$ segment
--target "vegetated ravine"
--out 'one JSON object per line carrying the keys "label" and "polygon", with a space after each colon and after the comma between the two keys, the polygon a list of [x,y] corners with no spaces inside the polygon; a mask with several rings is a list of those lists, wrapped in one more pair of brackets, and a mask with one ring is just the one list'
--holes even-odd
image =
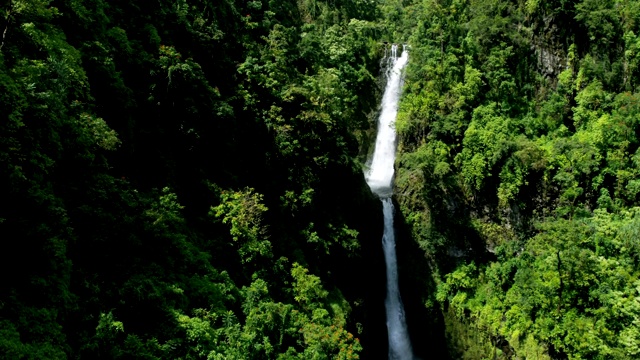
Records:
{"label": "vegetated ravine", "polygon": [[[376,359],[387,352],[384,303],[386,280],[381,237],[384,206],[388,227],[384,241],[397,256],[388,288],[390,353],[418,357],[464,359],[637,359],[640,353],[640,125],[640,1],[620,1],[282,0],[274,1],[206,0],[139,2],[124,1],[16,0],[0,4],[0,231],[5,242],[0,263],[0,358],[57,359]],[[361,163],[370,141],[372,115],[379,99],[376,80],[384,40],[411,44],[401,102],[390,107],[396,127],[377,126],[388,141],[366,177],[384,203],[380,204],[364,181]],[[400,320],[401,304],[406,312],[406,329]],[[403,56],[388,59],[397,66]]]}
{"label": "vegetated ravine", "polygon": [[389,69],[387,75],[387,82],[383,96],[382,101],[375,147],[371,163],[366,175],[367,182],[373,192],[380,197],[383,205],[384,228],[382,240],[385,258],[387,279],[387,293],[385,301],[390,360],[404,360],[413,358],[410,340],[406,323],[404,309],[398,285],[398,274],[395,244],[395,231],[393,221],[394,209],[391,197],[392,196],[396,138],[394,124],[398,109],[398,105],[402,87],[402,71],[408,60],[408,52],[405,48],[398,57],[398,45],[393,44],[387,60],[389,64]]}

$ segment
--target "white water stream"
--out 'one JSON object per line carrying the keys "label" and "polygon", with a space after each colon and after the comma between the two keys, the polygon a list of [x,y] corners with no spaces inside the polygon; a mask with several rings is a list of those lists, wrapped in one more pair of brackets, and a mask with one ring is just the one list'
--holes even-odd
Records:
{"label": "white water stream", "polygon": [[398,276],[393,218],[394,214],[393,204],[391,200],[396,146],[396,135],[394,125],[398,110],[398,103],[400,98],[403,80],[402,71],[408,60],[408,52],[406,48],[398,58],[397,53],[399,49],[397,45],[392,45],[389,70],[387,74],[387,82],[382,100],[382,107],[378,122],[378,130],[373,158],[369,169],[365,175],[366,181],[373,192],[379,196],[383,204],[384,230],[382,241],[385,256],[387,280],[387,294],[385,302],[389,347],[389,360],[408,360],[413,359],[412,349],[405,320],[405,313],[398,286]]}

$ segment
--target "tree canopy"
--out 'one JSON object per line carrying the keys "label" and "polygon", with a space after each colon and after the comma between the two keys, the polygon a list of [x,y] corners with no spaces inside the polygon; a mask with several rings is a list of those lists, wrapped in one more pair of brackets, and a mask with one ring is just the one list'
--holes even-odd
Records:
{"label": "tree canopy", "polygon": [[640,5],[635,1],[414,1],[402,10],[415,20],[405,33],[412,55],[397,127],[400,137],[397,184],[401,210],[415,241],[423,248],[438,288],[423,296],[444,312],[455,359],[508,358],[629,359],[637,357],[638,314],[635,308],[639,298],[635,249],[637,241],[638,112],[638,76],[634,62]]}
{"label": "tree canopy", "polygon": [[0,231],[5,242],[0,261],[3,279],[0,283],[0,353],[3,358],[54,359],[68,358],[357,359],[368,336],[361,326],[369,309],[364,285],[346,287],[348,277],[364,275],[368,267],[361,244],[371,231],[364,227],[376,206],[361,176],[360,143],[368,134],[369,118],[376,105],[378,62],[382,48],[376,40],[383,29],[375,22],[380,10],[370,1],[161,1],[157,2],[12,0],[0,4],[2,42],[0,46],[0,175]]}
{"label": "tree canopy", "polygon": [[4,242],[0,257],[0,357],[11,359],[343,359],[376,358],[386,350],[383,302],[385,285],[380,243],[382,225],[379,205],[361,175],[373,143],[377,105],[383,83],[380,66],[388,43],[406,43],[410,56],[396,127],[398,135],[395,188],[400,283],[416,355],[426,357],[436,352],[428,342],[446,338],[446,359],[634,359],[640,355],[640,91],[640,2],[633,0],[498,1],[494,0],[188,0],[151,2],[92,0],[9,0],[0,3],[0,227]]}

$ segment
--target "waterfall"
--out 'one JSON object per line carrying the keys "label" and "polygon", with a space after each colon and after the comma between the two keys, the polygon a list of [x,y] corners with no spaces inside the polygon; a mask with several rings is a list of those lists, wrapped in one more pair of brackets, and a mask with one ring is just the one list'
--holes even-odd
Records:
{"label": "waterfall", "polygon": [[381,197],[387,197],[392,195],[392,184],[394,172],[394,166],[396,146],[396,135],[394,125],[397,113],[402,84],[402,71],[408,60],[408,53],[405,49],[400,57],[397,57],[397,45],[393,45],[389,60],[391,63],[387,75],[387,82],[382,101],[382,107],[378,122],[378,131],[376,140],[375,149],[369,170],[366,174],[366,179],[368,184],[372,191]]}
{"label": "waterfall", "polygon": [[396,135],[394,125],[398,110],[398,104],[402,87],[402,71],[408,60],[408,51],[403,49],[401,56],[397,57],[398,45],[393,45],[391,51],[389,70],[387,74],[387,82],[382,100],[382,107],[378,122],[378,130],[374,152],[370,167],[365,176],[367,182],[372,191],[380,197],[383,205],[384,229],[382,241],[385,257],[387,280],[387,293],[385,301],[389,348],[389,360],[408,360],[413,359],[413,355],[405,319],[404,309],[399,290],[394,227],[393,221],[394,209],[391,198],[392,194],[396,143]]}

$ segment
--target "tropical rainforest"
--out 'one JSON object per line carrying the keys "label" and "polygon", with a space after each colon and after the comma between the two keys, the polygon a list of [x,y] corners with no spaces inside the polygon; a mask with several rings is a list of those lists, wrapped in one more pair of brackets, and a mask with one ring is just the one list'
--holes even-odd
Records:
{"label": "tropical rainforest", "polygon": [[384,84],[382,64],[391,43],[405,43],[410,55],[396,127],[398,138],[395,190],[400,285],[416,357],[463,359],[636,359],[640,353],[640,0],[183,0],[133,1],[111,0],[3,0],[0,4],[0,344],[0,357],[10,359],[381,359],[386,357],[385,290],[381,207],[362,177],[373,146],[378,104]]}

